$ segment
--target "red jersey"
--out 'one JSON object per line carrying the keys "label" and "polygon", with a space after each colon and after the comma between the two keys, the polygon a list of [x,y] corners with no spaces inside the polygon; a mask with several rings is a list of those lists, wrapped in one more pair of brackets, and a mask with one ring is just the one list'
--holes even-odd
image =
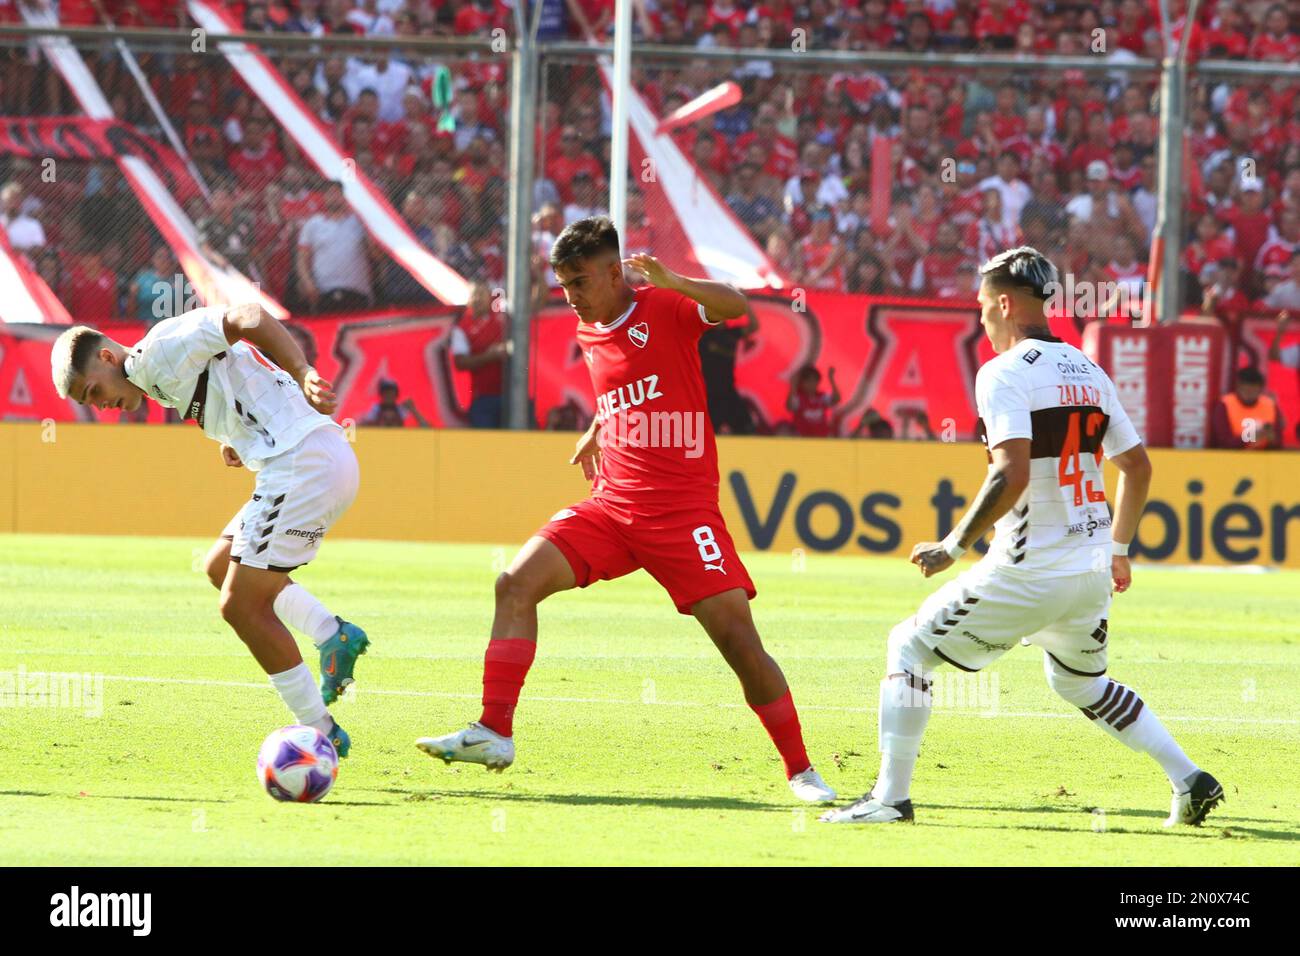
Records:
{"label": "red jersey", "polygon": [[1233,242],[1230,236],[1223,233],[1206,242],[1197,241],[1188,245],[1184,251],[1182,261],[1185,268],[1198,278],[1207,265],[1215,264],[1222,259],[1231,257],[1234,251]]}
{"label": "red jersey", "polygon": [[[839,249],[839,244],[833,240],[821,244],[815,243],[810,236],[802,239],[800,243],[804,260],[805,272],[810,274],[814,271],[822,268]],[[835,291],[843,290],[845,286],[844,266],[842,262],[825,272],[817,281],[810,285],[814,288]]]}
{"label": "red jersey", "polygon": [[252,190],[259,189],[276,178],[285,165],[285,161],[278,149],[268,142],[259,153],[252,153],[246,148],[235,151],[227,159],[227,164],[241,187]]}
{"label": "red jersey", "polygon": [[1238,208],[1232,208],[1223,211],[1219,218],[1233,228],[1235,236],[1235,250],[1243,268],[1250,269],[1254,264],[1257,253],[1268,238],[1271,222],[1268,212],[1262,210],[1255,213],[1247,213]]}
{"label": "red jersey", "polygon": [[66,301],[71,313],[87,321],[108,321],[116,317],[118,312],[116,278],[112,270],[105,268],[94,274],[80,265],[73,265],[69,271],[67,286],[68,293]]}
{"label": "red jersey", "polygon": [[[468,354],[477,355],[504,339],[505,332],[505,321],[502,314],[491,310],[478,319],[467,307],[457,322],[455,328],[464,335]],[[498,396],[502,394],[504,363],[491,362],[469,370],[471,400],[487,396]]]}
{"label": "red jersey", "polygon": [[1279,235],[1275,235],[1261,246],[1256,257],[1255,266],[1256,272],[1284,280],[1288,273],[1290,261],[1293,255],[1300,250],[1300,242],[1289,242]]}
{"label": "red jersey", "polygon": [[717,504],[719,484],[716,449],[698,353],[698,341],[706,326],[703,307],[680,292],[654,287],[636,289],[630,310],[607,325],[578,322],[577,340],[587,362],[596,398],[596,418],[601,424],[602,459],[592,496],[621,504],[652,506],[658,510],[703,502]]}
{"label": "red jersey", "polygon": [[831,394],[819,391],[808,397],[800,391],[794,391],[793,398],[792,420],[797,435],[808,437],[825,437],[831,434],[830,416],[831,406]]}

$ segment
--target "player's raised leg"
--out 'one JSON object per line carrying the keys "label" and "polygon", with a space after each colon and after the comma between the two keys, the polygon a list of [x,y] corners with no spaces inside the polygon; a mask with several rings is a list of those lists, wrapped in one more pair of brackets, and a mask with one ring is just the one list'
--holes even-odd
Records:
{"label": "player's raised leg", "polygon": [[[368,635],[360,627],[333,614],[308,590],[285,575],[283,585],[274,600],[273,609],[280,621],[309,636],[320,655],[320,693],[325,704],[333,703],[347,687],[355,682],[354,672],[357,659],[365,653],[370,643]],[[216,589],[222,589],[230,560],[234,529],[216,539],[204,560],[205,574]],[[236,526],[240,518],[237,514],[231,524]]]}
{"label": "player's raised leg", "polygon": [[788,685],[778,664],[765,650],[753,621],[746,589],[737,587],[696,602],[690,609],[741,682],[746,701],[758,717],[780,754],[792,791],[801,799],[811,802],[830,802],[837,796],[812,766],[807,754],[797,711]]}
{"label": "player's raised leg", "polygon": [[1225,799],[1223,789],[1217,780],[1190,760],[1156,715],[1136,691],[1103,674],[1084,674],[1058,661],[1051,653],[1044,652],[1044,669],[1048,683],[1063,699],[1077,707],[1094,725],[1135,751],[1147,754],[1159,763],[1170,781],[1173,792],[1171,814],[1163,824],[1167,827],[1183,824],[1199,826],[1214,807]]}
{"label": "player's raised leg", "polygon": [[537,606],[551,594],[574,587],[577,581],[569,560],[554,542],[537,535],[527,541],[507,570],[496,579],[495,606],[490,642],[485,653],[481,717],[462,730],[436,738],[420,738],[416,745],[427,754],[444,760],[480,763],[493,770],[502,771],[514,761],[513,716],[524,682],[537,650]]}
{"label": "player's raised leg", "polygon": [[247,646],[293,714],[297,723],[314,727],[331,739],[342,758],[348,755],[350,740],[329,713],[288,629],[276,615],[274,605],[276,596],[284,586],[286,573],[274,570],[230,564],[221,592],[221,614]]}

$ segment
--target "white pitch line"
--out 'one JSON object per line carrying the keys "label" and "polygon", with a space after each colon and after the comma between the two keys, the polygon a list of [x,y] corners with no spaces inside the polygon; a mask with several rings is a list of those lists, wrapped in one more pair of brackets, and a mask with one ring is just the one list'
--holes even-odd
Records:
{"label": "white pitch line", "polygon": [[[129,658],[165,658],[247,660],[247,652],[133,651],[115,650],[111,652],[57,648],[33,648],[17,652],[25,655]],[[1300,667],[1300,656],[1295,660],[1237,660],[1112,657],[1111,665],[1129,666],[1180,665],[1230,667]],[[696,654],[544,654],[548,661],[616,660],[621,661],[712,661],[718,658],[716,651]],[[798,655],[775,653],[780,661],[841,661],[858,662],[869,668],[874,667],[883,657],[883,647],[880,655],[828,655],[812,654]],[[460,661],[481,663],[483,658],[480,652],[472,654],[400,654],[384,656],[384,661]],[[1030,666],[1041,666],[1039,657],[1030,658],[1023,655],[999,658],[997,664],[1024,664]]]}
{"label": "white pitch line", "polygon": [[[664,707],[746,709],[748,705],[728,702],[706,703],[687,701],[650,701],[604,698],[521,696],[522,702],[551,703],[571,703],[596,705],[651,706]],[[119,681],[133,683],[243,688],[247,689],[272,690],[268,684],[247,682],[118,675],[104,675],[105,682]],[[1192,716],[1183,716],[1160,714],[1161,719],[1173,721],[1288,726],[1300,725],[1300,719]],[[1051,712],[993,712],[947,709],[940,707],[935,709],[946,715],[987,718],[1002,717],[1045,719],[1076,719],[1075,714]],[[469,700],[480,700],[480,694],[408,690],[368,689],[359,692],[367,696],[382,696]],[[801,704],[799,710],[870,714],[875,714],[878,708]]]}

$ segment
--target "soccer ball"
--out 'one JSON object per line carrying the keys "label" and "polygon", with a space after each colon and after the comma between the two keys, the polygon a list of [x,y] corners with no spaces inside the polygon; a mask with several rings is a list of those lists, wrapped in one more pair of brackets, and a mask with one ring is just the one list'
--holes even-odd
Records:
{"label": "soccer ball", "polygon": [[264,741],[259,752],[257,768],[258,777],[268,794],[278,801],[293,802],[318,802],[331,790],[338,771],[338,755],[332,742],[316,729],[308,726],[294,725],[274,730]]}

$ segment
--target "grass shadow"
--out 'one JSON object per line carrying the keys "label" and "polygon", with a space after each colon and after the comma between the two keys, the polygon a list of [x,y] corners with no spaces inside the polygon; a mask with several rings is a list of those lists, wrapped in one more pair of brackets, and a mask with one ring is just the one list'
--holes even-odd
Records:
{"label": "grass shadow", "polygon": [[78,799],[121,800],[132,800],[150,802],[170,802],[194,805],[217,803],[230,803],[234,801],[212,798],[194,798],[163,796],[75,793],[68,791],[46,791],[0,790],[0,797],[9,796],[32,797],[48,797]]}
{"label": "grass shadow", "polygon": [[414,798],[413,802],[422,799],[447,797],[516,802],[546,803],[573,806],[643,806],[664,809],[761,810],[790,810],[798,806],[793,804],[778,804],[731,797],[688,797],[625,796],[612,794],[557,794],[504,791],[420,789],[386,788],[352,788],[357,790],[400,795]]}

